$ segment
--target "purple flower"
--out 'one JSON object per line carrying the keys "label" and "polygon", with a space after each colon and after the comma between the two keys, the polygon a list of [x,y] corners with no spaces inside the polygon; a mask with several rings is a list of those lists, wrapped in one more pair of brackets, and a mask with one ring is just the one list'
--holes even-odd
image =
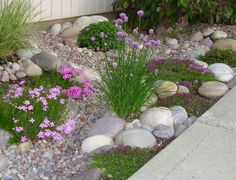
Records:
{"label": "purple flower", "polygon": [[147,48],[152,46],[153,45],[149,42],[147,42],[146,44],[145,42],[145,47],[147,47]]}
{"label": "purple flower", "polygon": [[126,34],[124,32],[120,31],[116,33],[116,36],[117,40],[123,40],[126,36]]}
{"label": "purple flower", "polygon": [[174,55],[176,55],[178,52],[175,50],[171,50],[171,54]]}
{"label": "purple flower", "polygon": [[138,42],[134,41],[133,43],[132,41],[132,47],[137,48],[138,48],[140,44]]}
{"label": "purple flower", "polygon": [[117,19],[115,23],[117,24],[115,25],[122,25],[122,24],[124,21],[123,20],[119,18],[120,19]]}
{"label": "purple flower", "polygon": [[151,30],[150,28],[149,33],[151,36],[154,32],[154,30],[152,29]]}
{"label": "purple flower", "polygon": [[144,16],[144,12],[141,10],[140,9],[137,13],[138,16],[140,17]]}
{"label": "purple flower", "polygon": [[123,19],[128,16],[124,13],[120,13],[119,17],[122,19]]}
{"label": "purple flower", "polygon": [[182,85],[186,87],[191,87],[193,85],[192,82],[188,81],[182,81],[181,84]]}
{"label": "purple flower", "polygon": [[147,35],[143,35],[145,36],[141,39],[145,42],[147,42],[149,38],[149,36]]}
{"label": "purple flower", "polygon": [[133,33],[134,35],[138,35],[139,31],[138,33],[138,28],[134,28],[136,29],[133,29]]}
{"label": "purple flower", "polygon": [[151,40],[149,41],[152,45],[153,46],[159,46],[160,45],[160,41],[158,40]]}
{"label": "purple flower", "polygon": [[116,69],[118,65],[115,61],[112,65],[113,69]]}
{"label": "purple flower", "polygon": [[105,37],[105,33],[103,32],[101,32],[100,35],[101,38],[104,38]]}
{"label": "purple flower", "polygon": [[63,91],[63,93],[67,95],[68,98],[75,99],[79,99],[82,95],[82,89],[78,86],[74,86],[70,87],[70,88]]}
{"label": "purple flower", "polygon": [[124,22],[126,22],[127,24],[128,20],[128,17],[126,17],[128,16],[124,17]]}
{"label": "purple flower", "polygon": [[26,142],[28,140],[26,136],[21,136],[21,142]]}
{"label": "purple flower", "polygon": [[93,36],[90,38],[92,41],[96,41],[96,38],[97,37]]}

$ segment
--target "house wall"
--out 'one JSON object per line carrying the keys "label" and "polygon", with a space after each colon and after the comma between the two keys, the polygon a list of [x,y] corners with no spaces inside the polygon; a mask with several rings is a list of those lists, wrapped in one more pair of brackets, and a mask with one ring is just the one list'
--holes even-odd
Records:
{"label": "house wall", "polygon": [[[112,5],[113,0],[32,0],[33,3],[36,8],[36,12],[40,12],[38,16],[35,19],[35,21],[46,21],[60,19],[68,18],[78,16],[86,15],[104,13],[113,11],[112,10]],[[0,7],[3,7],[3,1],[5,0],[0,0]]]}

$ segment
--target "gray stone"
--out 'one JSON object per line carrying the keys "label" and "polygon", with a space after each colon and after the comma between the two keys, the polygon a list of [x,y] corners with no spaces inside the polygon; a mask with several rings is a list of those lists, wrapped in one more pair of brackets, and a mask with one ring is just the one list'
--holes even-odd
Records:
{"label": "gray stone", "polygon": [[17,79],[17,78],[14,74],[10,74],[9,77],[10,80],[12,81],[16,81]]}
{"label": "gray stone", "polygon": [[5,71],[3,71],[1,75],[1,82],[9,82],[9,74]]}
{"label": "gray stone", "polygon": [[59,23],[55,24],[50,28],[50,33],[55,36],[58,35],[61,31],[61,27],[62,29],[61,24],[57,24]]}
{"label": "gray stone", "polygon": [[197,119],[198,118],[194,116],[190,116],[192,117],[189,117],[184,125],[187,125],[185,126],[189,127],[193,124],[194,124]]}
{"label": "gray stone", "polygon": [[198,91],[201,96],[209,98],[220,97],[224,95],[228,92],[229,89],[227,85],[221,82],[214,81],[210,81],[205,83],[204,83],[199,87]]}
{"label": "gray stone", "polygon": [[178,87],[177,94],[189,94],[190,91],[189,90],[187,87],[180,85]]}
{"label": "gray stone", "polygon": [[21,79],[27,76],[25,72],[21,70],[19,72],[18,70],[15,74],[17,78]]}
{"label": "gray stone", "polygon": [[216,41],[213,46],[213,48],[218,49],[227,50],[231,50],[236,51],[236,40],[234,39],[223,39]]}
{"label": "gray stone", "polygon": [[14,73],[12,71],[9,67],[5,67],[5,71],[10,75]]}
{"label": "gray stone", "polygon": [[89,132],[89,136],[100,135],[105,135],[110,137],[113,138],[121,131],[123,130],[126,122],[122,119],[114,116],[108,116],[97,120],[90,130]]}
{"label": "gray stone", "polygon": [[33,62],[35,63],[44,70],[46,71],[50,71],[55,69],[59,67],[60,63],[60,60],[55,56],[49,53],[41,53],[34,55],[32,59]]}
{"label": "gray stone", "polygon": [[64,22],[62,25],[61,29],[61,33],[65,31],[67,29],[73,26],[74,25],[70,22]]}
{"label": "gray stone", "polygon": [[5,147],[7,145],[8,141],[10,138],[10,134],[6,131],[2,129],[0,129],[0,148],[3,147]]}
{"label": "gray stone", "polygon": [[209,48],[204,47],[206,48],[201,47],[198,47],[194,48],[195,49],[185,51],[184,54],[188,56],[188,57],[197,58],[200,56],[204,56],[209,50]]}
{"label": "gray stone", "polygon": [[174,136],[174,131],[173,127],[171,127],[164,125],[161,124],[159,125],[154,129],[153,134],[155,136],[162,139],[169,139]]}
{"label": "gray stone", "polygon": [[89,153],[93,151],[98,148],[108,145],[114,145],[113,139],[111,137],[104,135],[94,135],[96,136],[92,136],[85,139],[82,143],[81,148],[83,153]]}
{"label": "gray stone", "polygon": [[215,31],[211,36],[211,37],[214,41],[219,39],[226,38],[228,37],[227,33],[226,33],[223,31]]}
{"label": "gray stone", "polygon": [[153,132],[154,128],[146,124],[142,124],[142,128],[152,133]]}
{"label": "gray stone", "polygon": [[110,151],[118,147],[118,145],[105,145],[107,146],[103,146],[96,149],[89,154],[91,155],[98,154],[102,154]]}
{"label": "gray stone", "polygon": [[209,38],[206,38],[200,41],[200,44],[210,49],[210,47],[211,49],[213,45],[213,41],[208,37]]}
{"label": "gray stone", "polygon": [[156,128],[159,124],[167,125],[168,126],[173,127],[173,118],[171,112],[168,108],[160,107],[158,108],[154,107],[149,109],[143,113],[141,114],[140,119],[142,126],[143,124],[151,126],[152,128]]}
{"label": "gray stone", "polygon": [[7,158],[2,155],[0,155],[0,172],[1,172],[8,167],[9,164],[7,159],[5,159]]}
{"label": "gray stone", "polygon": [[117,135],[117,136],[115,139],[115,143],[118,144],[122,144],[126,146],[134,147],[145,148],[151,148],[156,145],[156,140],[154,136],[148,131],[144,129],[140,128],[136,128],[138,129],[130,129],[123,131]]}
{"label": "gray stone", "polygon": [[176,126],[175,126],[174,131],[174,133],[175,131],[174,136],[177,137],[183,133],[187,128],[185,125],[179,124]]}
{"label": "gray stone", "polygon": [[72,176],[72,180],[100,180],[101,178],[101,174],[102,174],[100,169],[96,168],[94,169],[90,169],[83,172],[78,175],[75,175],[73,178]]}
{"label": "gray stone", "polygon": [[215,78],[219,81],[224,82],[228,82],[233,79],[234,75],[234,71],[227,65],[223,63],[214,63],[216,64],[211,64],[208,68],[215,76]]}
{"label": "gray stone", "polygon": [[185,124],[188,118],[188,115],[186,111],[183,107],[179,106],[174,106],[170,108],[171,113],[174,121],[174,126],[176,126],[178,124]]}
{"label": "gray stone", "polygon": [[13,62],[12,67],[15,71],[19,71],[20,69],[20,65],[16,63],[14,63]]}
{"label": "gray stone", "polygon": [[188,39],[191,41],[200,41],[204,38],[202,33],[200,31],[198,32],[197,32],[191,35],[192,36]]}
{"label": "gray stone", "polygon": [[33,54],[31,50],[29,49],[19,49],[16,51],[16,55],[20,58],[22,58],[31,59],[33,56]]}
{"label": "gray stone", "polygon": [[29,76],[38,76],[42,75],[43,72],[41,68],[30,60],[25,60],[22,62],[24,70],[28,77]]}
{"label": "gray stone", "polygon": [[203,31],[203,36],[206,37],[211,36],[214,32],[214,30],[209,27]]}
{"label": "gray stone", "polygon": [[174,49],[178,49],[179,47],[178,40],[176,39],[168,39],[166,42],[166,43],[170,48]]}
{"label": "gray stone", "polygon": [[133,122],[127,123],[125,125],[125,129],[137,128],[141,128],[141,123],[139,119],[136,119],[132,121]]}
{"label": "gray stone", "polygon": [[156,92],[158,96],[160,99],[164,99],[175,94],[176,94],[178,88],[176,84],[170,81],[166,81],[162,82],[157,85]]}
{"label": "gray stone", "polygon": [[236,84],[236,77],[234,75],[234,78],[230,81],[227,83],[228,86],[231,90]]}
{"label": "gray stone", "polygon": [[23,142],[25,143],[20,143],[18,146],[19,150],[23,153],[29,152],[31,150],[32,146],[33,145],[29,142]]}

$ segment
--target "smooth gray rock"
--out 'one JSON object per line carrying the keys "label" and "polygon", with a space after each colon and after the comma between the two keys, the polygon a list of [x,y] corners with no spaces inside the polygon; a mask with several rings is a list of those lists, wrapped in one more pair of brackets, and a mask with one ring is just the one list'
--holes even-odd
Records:
{"label": "smooth gray rock", "polygon": [[20,58],[22,58],[31,59],[33,56],[33,54],[31,50],[29,49],[19,49],[16,51],[16,55]]}
{"label": "smooth gray rock", "polygon": [[223,39],[216,41],[213,46],[213,48],[218,49],[227,50],[231,50],[236,51],[236,40],[234,39]]}
{"label": "smooth gray rock", "polygon": [[12,67],[15,71],[19,71],[20,69],[20,65],[16,63],[14,63],[13,62]]}
{"label": "smooth gray rock", "polygon": [[197,32],[191,35],[192,36],[188,39],[191,41],[200,41],[204,38],[202,33],[200,31],[198,32]]}
{"label": "smooth gray rock", "polygon": [[105,135],[110,137],[113,138],[120,132],[123,130],[126,123],[124,120],[115,116],[108,116],[97,120],[90,130],[89,132],[89,136],[100,135]]}
{"label": "smooth gray rock", "polygon": [[225,32],[223,31],[215,31],[211,36],[211,37],[214,41],[220,39],[229,37],[227,36],[229,35]]}
{"label": "smooth gray rock", "polygon": [[54,24],[50,29],[50,33],[55,36],[59,34],[61,31],[61,27],[62,29],[61,24],[57,23],[58,24]]}
{"label": "smooth gray rock", "polygon": [[125,130],[118,134],[116,138],[115,139],[115,144],[122,144],[126,146],[134,147],[145,148],[151,148],[156,145],[156,140],[154,136],[148,131],[144,129],[140,128],[134,128],[136,129],[131,129]]}
{"label": "smooth gray rock", "polygon": [[195,48],[194,49],[185,51],[184,54],[188,56],[188,57],[197,58],[200,56],[204,56],[209,50],[209,48],[197,47]]}
{"label": "smooth gray rock", "polygon": [[174,106],[170,108],[171,113],[174,121],[174,126],[176,126],[178,124],[182,124],[186,123],[187,119],[188,119],[188,115],[186,111],[183,107],[179,106]]}
{"label": "smooth gray rock", "polygon": [[232,80],[227,83],[227,85],[231,90],[236,84],[236,77],[234,75],[234,78]]}
{"label": "smooth gray rock", "polygon": [[24,69],[24,70],[28,77],[29,76],[38,76],[42,75],[43,72],[41,68],[30,60],[25,60],[22,62]]}
{"label": "smooth gray rock", "polygon": [[214,32],[214,30],[209,27],[203,31],[203,36],[206,37],[211,36]]}
{"label": "smooth gray rock", "polygon": [[214,63],[216,64],[211,64],[208,68],[215,76],[215,78],[219,81],[224,82],[228,82],[233,79],[234,75],[234,73],[233,69],[232,69],[227,65],[223,63]]}
{"label": "smooth gray rock", "polygon": [[187,126],[180,124],[178,124],[174,129],[174,133],[175,131],[174,136],[177,137],[183,133],[187,128]]}
{"label": "smooth gray rock", "polygon": [[208,37],[209,38],[206,38],[200,41],[200,44],[210,49],[210,47],[211,49],[213,45],[213,41]]}
{"label": "smooth gray rock", "polygon": [[8,142],[8,140],[9,140],[11,135],[6,131],[2,129],[0,129],[0,148],[6,146]]}
{"label": "smooth gray rock", "polygon": [[62,25],[61,29],[61,33],[65,30],[73,26],[74,25],[70,22],[64,22]]}
{"label": "smooth gray rock", "polygon": [[20,70],[21,71],[17,71],[15,74],[17,78],[21,79],[27,76],[27,75],[24,71]]}
{"label": "smooth gray rock", "polygon": [[153,132],[154,128],[146,124],[142,124],[142,128],[152,133]]}
{"label": "smooth gray rock", "polygon": [[100,180],[101,178],[101,170],[97,168],[93,168],[95,169],[90,169],[85,171],[78,175],[75,175],[73,178],[72,176],[72,180]]}
{"label": "smooth gray rock", "polygon": [[194,116],[190,116],[192,117],[189,117],[185,125],[188,127],[195,123],[195,122],[197,119],[198,118]]}
{"label": "smooth gray rock", "polygon": [[59,67],[60,63],[60,60],[55,55],[48,53],[40,53],[35,55],[34,55],[32,59],[32,61],[44,70],[46,71],[50,71],[55,69]]}
{"label": "smooth gray rock", "polygon": [[5,71],[4,70],[1,74],[1,82],[9,82],[9,74]]}
{"label": "smooth gray rock", "polygon": [[119,146],[117,145],[105,145],[107,146],[103,146],[96,149],[90,153],[90,155],[97,154],[101,154],[111,151],[111,150],[116,148]]}
{"label": "smooth gray rock", "polygon": [[166,125],[161,124],[157,126],[153,132],[153,135],[159,138],[164,139],[169,139],[174,136],[174,131],[173,127],[166,126]]}
{"label": "smooth gray rock", "polygon": [[5,159],[7,158],[2,155],[0,155],[0,172],[1,172],[8,167],[9,164],[7,159]]}

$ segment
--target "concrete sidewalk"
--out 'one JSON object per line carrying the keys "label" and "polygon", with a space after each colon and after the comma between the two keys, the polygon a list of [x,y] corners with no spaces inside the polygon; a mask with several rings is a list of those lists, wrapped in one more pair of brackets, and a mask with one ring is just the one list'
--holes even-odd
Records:
{"label": "concrete sidewalk", "polygon": [[236,180],[236,87],[235,87],[219,101],[193,125],[175,140],[166,148],[150,161],[128,180],[204,180]]}

